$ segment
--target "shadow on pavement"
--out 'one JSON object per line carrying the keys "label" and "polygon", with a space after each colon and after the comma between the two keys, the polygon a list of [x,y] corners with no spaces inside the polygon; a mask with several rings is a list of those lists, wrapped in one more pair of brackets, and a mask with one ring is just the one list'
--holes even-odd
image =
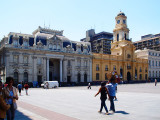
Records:
{"label": "shadow on pavement", "polygon": [[31,120],[33,119],[29,118],[30,117],[23,114],[23,113],[17,110],[16,109],[15,116],[15,120]]}
{"label": "shadow on pavement", "polygon": [[127,114],[130,114],[124,111],[116,111],[115,113]]}

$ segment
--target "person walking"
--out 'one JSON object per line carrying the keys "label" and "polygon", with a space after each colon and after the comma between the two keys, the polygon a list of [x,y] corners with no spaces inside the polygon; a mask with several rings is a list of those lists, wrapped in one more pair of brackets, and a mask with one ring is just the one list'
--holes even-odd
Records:
{"label": "person walking", "polygon": [[107,98],[107,93],[109,98],[110,98],[107,88],[105,87],[106,83],[104,81],[103,83],[102,81],[101,86],[99,90],[95,96],[96,97],[100,92],[101,96],[100,95],[101,104],[100,111],[97,112],[101,113],[103,108],[104,107],[106,111],[106,115],[110,114],[108,112],[108,111],[107,107],[105,103],[105,102]]}
{"label": "person walking", "polygon": [[20,97],[21,96],[22,84],[20,82],[17,86],[19,93]]}
{"label": "person walking", "polygon": [[157,79],[155,79],[155,87],[157,84]]}
{"label": "person walking", "polygon": [[24,87],[26,92],[26,95],[28,95],[28,90],[29,86],[28,83],[25,83]]}
{"label": "person walking", "polygon": [[116,92],[116,88],[117,84],[116,82],[116,78],[113,74],[110,79],[108,84],[106,86],[108,90],[110,98],[110,110],[114,112],[115,112],[114,100]]}
{"label": "person walking", "polygon": [[3,91],[2,90],[3,86],[1,80],[0,83],[0,120],[4,120],[5,117],[6,119],[6,112],[10,107],[10,105],[6,104],[5,99],[3,97]]}
{"label": "person walking", "polygon": [[91,90],[91,85],[92,84],[88,83],[88,90],[90,88]]}
{"label": "person walking", "polygon": [[15,111],[17,108],[16,100],[18,100],[18,96],[16,87],[13,86],[13,83],[14,81],[12,77],[7,77],[6,80],[7,85],[8,83],[7,87],[4,88],[4,97],[8,105],[9,103],[10,107],[7,111],[7,120],[14,120],[15,116]]}

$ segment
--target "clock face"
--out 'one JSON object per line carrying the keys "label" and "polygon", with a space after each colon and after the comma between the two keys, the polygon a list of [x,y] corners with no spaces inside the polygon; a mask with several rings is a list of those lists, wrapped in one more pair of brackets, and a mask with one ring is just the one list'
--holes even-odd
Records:
{"label": "clock face", "polygon": [[126,22],[124,19],[123,21],[124,25]]}
{"label": "clock face", "polygon": [[117,24],[121,23],[120,22],[120,20],[117,20]]}

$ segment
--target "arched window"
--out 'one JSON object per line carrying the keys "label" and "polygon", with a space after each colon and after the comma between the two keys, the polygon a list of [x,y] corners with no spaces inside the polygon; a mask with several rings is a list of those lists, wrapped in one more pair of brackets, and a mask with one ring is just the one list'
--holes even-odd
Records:
{"label": "arched window", "polygon": [[119,34],[117,34],[117,41],[119,41]]}
{"label": "arched window", "polygon": [[18,72],[14,72],[14,83],[17,84],[18,84],[19,80],[18,79],[19,77]]}
{"label": "arched window", "polygon": [[28,82],[28,73],[26,72],[24,72],[24,82]]}
{"label": "arched window", "polygon": [[53,48],[54,50],[58,48],[57,47],[56,45],[53,45]]}
{"label": "arched window", "polygon": [[52,44],[49,44],[49,48],[51,51],[52,47]]}
{"label": "arched window", "polygon": [[57,45],[57,49],[60,50],[61,49],[60,45]]}
{"label": "arched window", "polygon": [[126,39],[126,32],[125,34],[125,41]]}
{"label": "arched window", "polygon": [[15,45],[13,46],[18,46],[18,41],[16,40],[14,40],[13,44]]}

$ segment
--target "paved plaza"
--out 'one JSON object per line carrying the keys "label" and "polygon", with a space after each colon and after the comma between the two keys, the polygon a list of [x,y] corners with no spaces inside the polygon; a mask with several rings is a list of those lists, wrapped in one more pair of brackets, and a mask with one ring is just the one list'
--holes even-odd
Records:
{"label": "paved plaza", "polygon": [[[100,95],[94,97],[98,90],[100,86],[92,86],[92,90],[88,90],[87,87],[60,87],[56,89],[29,88],[29,96],[25,96],[25,91],[22,91],[22,96],[19,96],[19,100],[17,101],[18,105],[18,109],[16,113],[16,120],[79,120],[117,120],[160,120],[160,84],[159,82],[155,88],[154,83],[145,83],[143,84],[127,84],[119,85],[117,95],[118,101],[115,101],[116,112],[114,114],[106,115],[104,109],[101,114],[98,111],[100,107]],[[108,109],[110,104],[108,100],[106,102]]]}

